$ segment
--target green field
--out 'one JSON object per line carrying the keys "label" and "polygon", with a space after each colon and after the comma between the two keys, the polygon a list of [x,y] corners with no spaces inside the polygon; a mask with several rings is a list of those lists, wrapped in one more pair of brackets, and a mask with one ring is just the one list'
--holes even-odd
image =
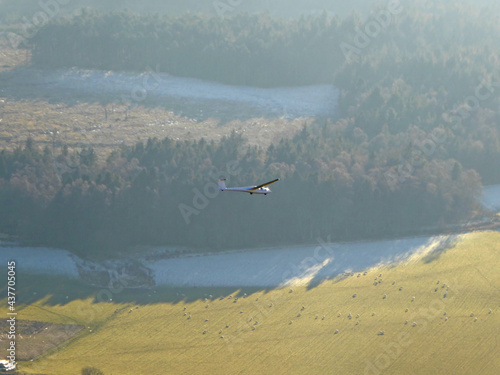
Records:
{"label": "green field", "polygon": [[[23,284],[20,274],[18,319],[56,323],[85,325],[84,329],[65,344],[31,361],[20,362],[19,369],[28,374],[79,374],[82,368],[92,365],[107,374],[320,374],[499,374],[500,370],[498,339],[500,332],[500,232],[480,232],[464,235],[455,247],[438,253],[415,256],[401,265],[371,269],[363,273],[327,281],[314,288],[297,287],[268,290],[215,289],[195,288],[184,290],[166,288],[153,290],[96,290],[63,280],[40,278],[37,286],[32,281]],[[104,295],[113,298],[112,302],[98,302]],[[6,315],[6,300],[2,300],[2,314]]]}

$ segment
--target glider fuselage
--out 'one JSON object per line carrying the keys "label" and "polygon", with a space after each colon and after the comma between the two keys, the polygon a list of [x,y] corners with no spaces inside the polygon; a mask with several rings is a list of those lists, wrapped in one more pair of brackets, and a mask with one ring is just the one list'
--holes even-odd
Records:
{"label": "glider fuselage", "polygon": [[252,194],[268,194],[272,192],[269,188],[265,187],[262,187],[257,189],[256,190],[254,186],[249,186],[251,187],[245,187],[231,188],[221,189],[221,191],[229,191],[244,192]]}
{"label": "glider fuselage", "polygon": [[227,188],[225,184],[225,179],[220,179],[218,185],[219,190],[222,191],[228,191],[243,192],[251,194],[262,194],[266,195],[272,192],[268,186],[266,186],[279,181],[279,179],[276,179],[260,185],[254,186],[245,187],[241,187]]}

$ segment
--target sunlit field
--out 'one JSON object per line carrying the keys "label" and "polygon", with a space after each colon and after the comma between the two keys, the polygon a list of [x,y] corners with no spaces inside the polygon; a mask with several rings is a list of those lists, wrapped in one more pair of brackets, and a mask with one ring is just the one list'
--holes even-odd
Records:
{"label": "sunlit field", "polygon": [[[494,232],[465,234],[455,247],[437,253],[425,252],[401,264],[371,269],[325,282],[314,288],[292,286],[270,290],[194,288],[190,289],[118,290],[111,293],[58,281],[43,277],[39,286],[22,287],[17,294],[26,296],[30,302],[18,307],[18,319],[63,324],[85,325],[84,329],[70,340],[33,360],[20,363],[19,368],[29,374],[78,374],[85,366],[93,366],[108,374],[162,373],[166,374],[247,373],[277,374],[292,373],[323,374],[327,373],[388,374],[414,373],[497,374],[500,369],[496,340],[500,329],[499,306],[500,271],[498,260],[500,249],[500,233]],[[101,302],[103,293],[114,297],[109,303]]]}
{"label": "sunlit field", "polygon": [[18,375],[250,374],[500,375],[500,93],[500,1],[362,0],[295,0],[255,1],[147,0],[136,5],[116,1],[0,0],[0,264],[0,368],[15,356]]}

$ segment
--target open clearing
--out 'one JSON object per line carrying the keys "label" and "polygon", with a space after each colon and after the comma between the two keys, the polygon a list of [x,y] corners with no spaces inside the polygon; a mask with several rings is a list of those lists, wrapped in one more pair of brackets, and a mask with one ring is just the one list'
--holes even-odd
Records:
{"label": "open clearing", "polygon": [[[22,320],[17,322],[16,329],[17,335],[16,344],[18,349],[16,352],[16,358],[20,361],[29,361],[58,346],[69,340],[80,332],[85,327],[81,325],[65,324],[55,324],[44,322]],[[0,320],[0,341],[4,341],[9,342],[8,335],[10,326],[7,320]]]}
{"label": "open clearing", "polygon": [[[205,374],[209,373],[274,374],[296,373],[309,374],[343,373],[356,374],[431,374],[498,374],[500,370],[498,339],[500,331],[500,232],[479,232],[463,235],[454,247],[415,254],[400,264],[382,266],[326,281],[315,287],[295,286],[265,290],[245,288],[160,288],[140,291],[108,290],[114,301],[107,303],[98,303],[99,295],[105,292],[58,281],[51,286],[50,278],[40,277],[39,287],[46,291],[34,297],[32,282],[20,286],[19,295],[28,299],[18,305],[19,319],[62,324],[83,324],[87,328],[74,341],[32,362],[20,362],[20,368],[27,373],[50,374],[77,374],[85,366],[95,366],[107,374]],[[142,303],[146,294],[154,296],[154,302]]]}
{"label": "open clearing", "polygon": [[167,137],[177,140],[190,140],[204,138],[208,140],[218,140],[234,131],[244,135],[250,144],[266,147],[271,143],[292,136],[305,125],[311,124],[316,117],[328,117],[333,116],[338,98],[338,92],[333,86],[325,85],[301,87],[263,89],[243,86],[230,86],[196,79],[175,77],[150,71],[148,67],[144,73],[133,73],[93,71],[72,69],[62,70],[38,70],[29,66],[29,54],[24,50],[11,49],[5,42],[0,41],[0,148],[12,149],[24,144],[29,135],[39,146],[47,146],[56,149],[68,144],[70,149],[92,146],[102,157],[123,144],[128,145],[156,137],[160,139]]}
{"label": "open clearing", "polygon": [[50,103],[41,98],[37,100],[25,100],[13,101],[0,95],[0,148],[12,149],[25,144],[27,138],[31,136],[35,143],[41,147],[48,146],[52,149],[59,149],[65,144],[72,148],[93,147],[98,153],[104,156],[121,145],[131,145],[154,137],[161,139],[168,137],[175,140],[197,140],[203,137],[207,140],[219,140],[224,136],[229,136],[233,130],[247,138],[250,144],[266,147],[272,142],[277,142],[282,138],[289,138],[305,125],[311,124],[312,119],[258,118],[243,120],[234,119],[226,122],[212,118],[196,120],[187,116],[183,116],[161,107],[150,107],[138,106],[127,110],[125,105],[111,105],[104,106],[99,103],[79,103],[72,105],[61,103]]}

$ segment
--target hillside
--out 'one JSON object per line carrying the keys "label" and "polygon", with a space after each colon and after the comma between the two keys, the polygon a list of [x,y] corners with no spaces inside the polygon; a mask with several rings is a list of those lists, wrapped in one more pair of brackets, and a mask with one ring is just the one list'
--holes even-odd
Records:
{"label": "hillside", "polygon": [[[76,374],[85,366],[95,366],[107,374],[204,374],[208,373],[241,374],[318,374],[333,373],[398,374],[411,372],[415,374],[498,374],[500,367],[497,338],[500,328],[499,270],[500,232],[481,232],[464,235],[454,247],[447,249],[429,249],[396,266],[386,266],[325,282],[311,289],[298,286],[268,290],[240,289],[236,287],[223,289],[160,289],[145,291],[108,290],[112,303],[92,303],[93,295],[89,290],[58,282],[56,287],[49,279],[41,278],[37,290],[46,292],[33,296],[33,288],[22,287],[18,294],[32,300],[19,308],[19,319],[66,324],[83,324],[88,328],[67,346],[33,362],[21,363],[22,370],[30,374]],[[102,296],[107,291],[94,291]]]}

